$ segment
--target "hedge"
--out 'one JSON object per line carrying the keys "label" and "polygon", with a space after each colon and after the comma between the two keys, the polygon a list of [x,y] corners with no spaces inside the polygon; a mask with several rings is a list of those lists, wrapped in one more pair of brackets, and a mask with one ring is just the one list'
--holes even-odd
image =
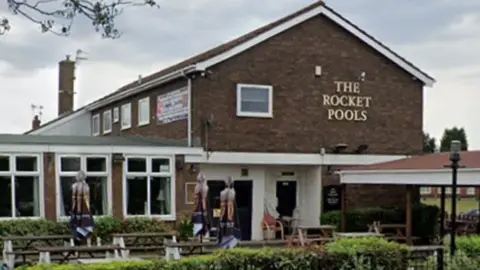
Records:
{"label": "hedge", "polygon": [[[383,223],[406,223],[406,218],[405,209],[399,208],[389,208],[375,207],[373,208],[360,208],[347,211],[347,217],[346,230],[349,232],[357,232],[366,231],[371,224],[375,221],[380,221]],[[440,209],[436,206],[428,205],[419,203],[412,206],[413,235],[420,238],[420,243],[424,244],[428,244],[437,236],[438,228],[438,220]],[[330,224],[340,226],[341,215],[341,211],[332,211],[322,215],[320,220],[321,224]]]}
{"label": "hedge", "polygon": [[[131,218],[123,220],[111,217],[106,217],[104,218],[99,218],[95,220],[95,228],[93,238],[100,237],[103,242],[111,242],[111,235],[115,233],[153,232],[163,232],[173,230],[173,224],[169,224],[158,220],[146,218]],[[33,236],[71,234],[70,228],[67,222],[57,222],[41,219],[43,220],[22,220],[0,221],[0,236],[12,236],[10,235],[20,236],[35,235]],[[0,247],[3,247],[3,242],[0,243]]]}
{"label": "hedge", "polygon": [[211,255],[190,257],[177,261],[154,261],[122,262],[98,264],[90,264],[80,265],[76,264],[64,265],[39,265],[27,268],[31,270],[72,270],[76,269],[95,270],[155,270],[224,269],[277,270],[275,269],[290,270],[333,269],[377,269],[406,270],[406,262],[407,248],[403,245],[386,241],[378,238],[366,238],[364,239],[342,239],[334,243],[330,243],[324,248],[320,247],[305,249],[238,249],[217,252]]}

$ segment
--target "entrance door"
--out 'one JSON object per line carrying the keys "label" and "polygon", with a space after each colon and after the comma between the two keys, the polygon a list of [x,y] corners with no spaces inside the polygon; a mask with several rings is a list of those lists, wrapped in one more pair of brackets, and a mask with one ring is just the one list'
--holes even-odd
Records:
{"label": "entrance door", "polygon": [[276,186],[277,208],[277,210],[280,216],[286,216],[291,217],[293,216],[293,212],[296,206],[297,196],[297,181],[277,181]]}
{"label": "entrance door", "polygon": [[[206,183],[208,183],[209,189],[208,198],[209,196],[208,201],[211,211],[212,211],[210,216],[212,217],[212,226],[213,228],[217,228],[219,224],[219,218],[214,215],[216,209],[219,214],[220,204],[220,193],[225,187],[225,182],[223,181],[214,180],[214,181],[210,180]],[[211,235],[213,237],[217,235]]]}
{"label": "entrance door", "polygon": [[[234,181],[234,188],[236,193],[236,197],[237,211],[239,222],[241,232],[242,240],[251,240],[252,216],[252,208],[253,186],[253,181],[250,180],[246,181]],[[209,189],[209,203],[212,209],[220,209],[220,193],[225,187],[225,182],[216,180],[214,181],[208,181]],[[213,227],[218,227],[219,218],[213,218]]]}

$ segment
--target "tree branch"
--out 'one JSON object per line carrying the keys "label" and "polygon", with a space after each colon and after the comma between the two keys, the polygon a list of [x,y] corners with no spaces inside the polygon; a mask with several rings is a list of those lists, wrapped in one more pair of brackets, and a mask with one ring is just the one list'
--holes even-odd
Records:
{"label": "tree branch", "polygon": [[[83,17],[91,21],[93,27],[96,32],[100,32],[103,38],[107,38],[114,39],[120,37],[121,33],[115,26],[115,19],[122,13],[124,8],[128,6],[140,6],[159,7],[154,0],[114,0],[110,2],[103,0],[39,0],[32,3],[27,0],[6,0],[9,9],[13,14],[22,16],[34,23],[39,25],[42,32],[49,32],[63,36],[68,36],[71,32],[75,17]],[[0,35],[4,34],[11,29],[10,21],[6,18],[0,18]]]}

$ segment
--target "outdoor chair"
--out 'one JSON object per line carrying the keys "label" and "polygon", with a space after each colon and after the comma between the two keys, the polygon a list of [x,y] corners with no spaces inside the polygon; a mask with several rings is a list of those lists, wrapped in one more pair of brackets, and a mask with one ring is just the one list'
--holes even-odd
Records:
{"label": "outdoor chair", "polygon": [[264,239],[269,240],[275,239],[276,237],[276,233],[280,231],[281,239],[284,240],[284,228],[282,223],[273,217],[269,215],[265,215],[263,218],[261,226],[262,226],[262,230],[264,234]]}

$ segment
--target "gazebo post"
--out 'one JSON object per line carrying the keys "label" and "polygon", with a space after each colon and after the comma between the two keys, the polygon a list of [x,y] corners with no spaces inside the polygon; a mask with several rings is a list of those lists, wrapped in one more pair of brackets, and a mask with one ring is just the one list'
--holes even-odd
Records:
{"label": "gazebo post", "polygon": [[[479,188],[475,187],[475,193],[477,201],[477,210],[480,211],[480,193],[478,193],[478,189]],[[477,222],[476,231],[477,234],[480,234],[480,215],[476,215]]]}
{"label": "gazebo post", "polygon": [[346,184],[342,184],[341,187],[341,211],[340,230],[342,232],[346,232],[347,213],[347,199]]}
{"label": "gazebo post", "polygon": [[407,245],[411,245],[413,244],[412,239],[412,188],[409,184],[406,187],[406,239]]}

